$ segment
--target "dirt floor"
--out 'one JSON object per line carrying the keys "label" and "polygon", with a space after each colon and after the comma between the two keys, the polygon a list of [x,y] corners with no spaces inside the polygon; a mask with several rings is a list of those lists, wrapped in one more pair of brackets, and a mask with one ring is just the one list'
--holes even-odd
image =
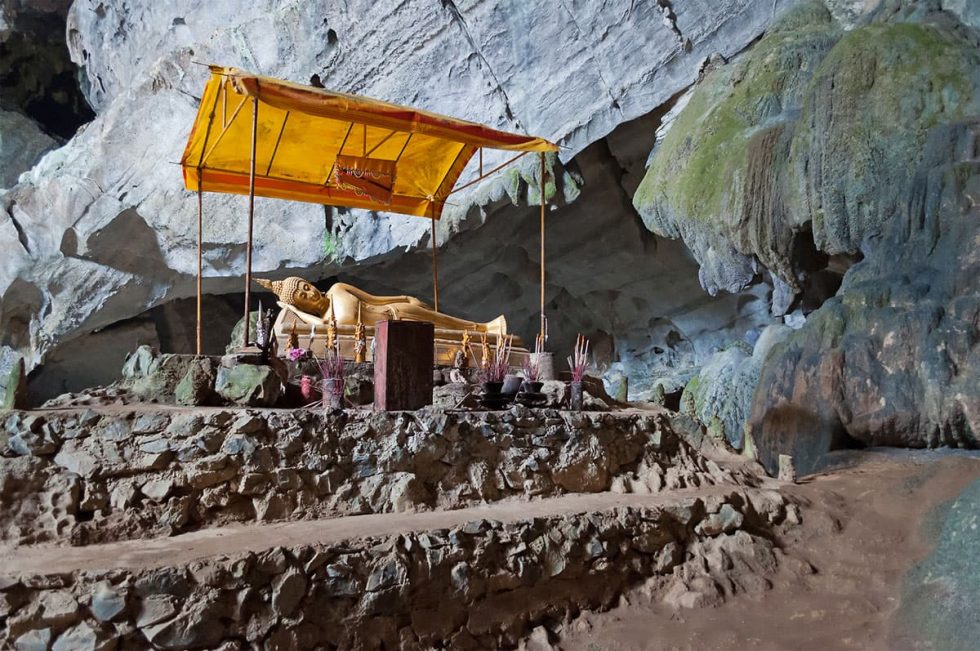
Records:
{"label": "dirt floor", "polygon": [[[905,574],[918,562],[927,557],[935,545],[936,524],[928,521],[938,506],[956,498],[972,482],[980,479],[980,455],[957,453],[871,450],[842,453],[834,468],[806,478],[782,490],[795,494],[804,503],[803,526],[777,542],[786,554],[770,591],[755,595],[738,595],[719,607],[676,611],[634,593],[628,603],[606,613],[585,613],[564,630],[559,645],[564,650],[607,651],[625,649],[873,649],[940,648],[895,634]],[[962,648],[971,648],[965,639]]]}

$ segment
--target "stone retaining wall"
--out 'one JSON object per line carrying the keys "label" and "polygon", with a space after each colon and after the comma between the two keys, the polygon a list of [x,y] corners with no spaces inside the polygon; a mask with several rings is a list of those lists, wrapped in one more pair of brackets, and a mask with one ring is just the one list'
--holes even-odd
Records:
{"label": "stone retaining wall", "polygon": [[318,411],[137,409],[13,412],[3,423],[8,439],[0,461],[0,540],[21,544],[59,540],[78,544],[173,533],[234,521],[266,521],[431,508],[452,508],[511,497],[556,495],[566,492],[656,492],[662,489],[751,482],[698,456],[672,429],[665,415],[577,413],[516,408],[510,411],[458,413],[430,410],[392,414],[352,411],[326,415]]}
{"label": "stone retaining wall", "polygon": [[415,648],[448,645],[452,649],[512,647],[536,625],[554,625],[583,609],[610,607],[623,591],[641,584],[679,606],[693,606],[720,594],[767,589],[765,575],[775,567],[777,554],[760,534],[787,515],[782,498],[734,492],[707,499],[686,498],[662,507],[632,506],[596,513],[547,517],[508,523],[480,519],[455,528],[349,541],[331,546],[307,545],[231,555],[154,569],[122,569],[10,577],[14,567],[4,567],[0,575],[0,639],[3,647],[71,650],[170,648]]}

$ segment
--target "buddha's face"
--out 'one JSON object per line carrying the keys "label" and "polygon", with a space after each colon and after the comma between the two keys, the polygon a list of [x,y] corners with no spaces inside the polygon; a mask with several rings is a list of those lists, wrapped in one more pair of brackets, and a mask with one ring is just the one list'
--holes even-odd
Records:
{"label": "buddha's face", "polygon": [[298,282],[291,297],[291,303],[301,310],[308,313],[320,316],[325,314],[329,301],[328,297],[306,280],[298,279]]}

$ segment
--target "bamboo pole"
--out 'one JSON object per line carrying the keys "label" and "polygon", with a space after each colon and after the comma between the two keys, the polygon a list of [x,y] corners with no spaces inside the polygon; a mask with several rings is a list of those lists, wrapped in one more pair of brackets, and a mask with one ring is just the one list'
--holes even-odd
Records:
{"label": "bamboo pole", "polygon": [[435,210],[434,203],[430,203],[432,255],[433,288],[434,290],[434,308],[437,313],[439,310],[439,293],[438,278],[437,255],[436,228]]}
{"label": "bamboo pole", "polygon": [[202,286],[203,264],[202,260],[203,224],[203,178],[200,178],[200,169],[199,172],[199,185],[197,193],[198,207],[198,239],[197,262],[196,308],[196,353],[199,357],[202,353]]}
{"label": "bamboo pole", "polygon": [[540,334],[543,340],[545,336],[546,326],[545,303],[545,210],[546,206],[545,197],[545,176],[546,170],[545,153],[541,151],[540,156]]}
{"label": "bamboo pole", "polygon": [[255,188],[255,177],[257,130],[258,98],[253,98],[250,165],[248,215],[248,231],[246,247],[245,305],[244,312],[243,347],[248,345],[250,330],[250,295],[252,260]]}

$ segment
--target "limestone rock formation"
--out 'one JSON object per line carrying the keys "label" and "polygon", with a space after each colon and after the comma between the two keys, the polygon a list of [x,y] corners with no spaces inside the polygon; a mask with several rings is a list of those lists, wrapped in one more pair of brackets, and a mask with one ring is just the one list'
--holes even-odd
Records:
{"label": "limestone rock formation", "polygon": [[[696,89],[654,157],[633,201],[647,225],[661,235],[684,238],[701,264],[701,281],[709,292],[742,290],[764,269],[799,296],[807,291],[815,273],[828,269],[830,255],[860,253],[865,244],[895,212],[919,159],[928,128],[980,112],[978,68],[980,59],[975,37],[948,14],[880,11],[881,18],[845,33],[818,1],[795,8],[738,61],[712,69]],[[793,299],[789,299],[775,311],[782,315]]]}
{"label": "limestone rock formation", "polygon": [[[184,192],[176,166],[207,70],[194,61],[226,63],[306,83],[316,74],[328,87],[371,95],[547,137],[564,145],[555,191],[562,207],[548,233],[552,270],[549,287],[556,347],[568,342],[579,329],[597,334],[631,330],[609,345],[626,351],[644,374],[655,366],[649,332],[661,320],[690,341],[711,332],[698,354],[765,322],[764,310],[741,311],[735,299],[689,305],[697,285],[689,280],[693,267],[682,247],[659,242],[642,231],[628,197],[653,138],[613,130],[647,115],[695,80],[702,61],[717,52],[728,58],[756,37],[791,0],[727,0],[715,3],[623,3],[563,5],[488,3],[298,3],[267,0],[252,3],[132,2],[124,4],[77,0],[68,15],[68,41],[73,60],[81,66],[85,95],[99,113],[93,122],[27,174],[22,183],[0,195],[0,344],[23,353],[31,370],[56,349],[100,329],[193,294],[195,267],[194,198]],[[340,274],[373,290],[429,295],[426,222],[408,217],[378,216],[259,200],[255,269],[262,272],[299,273],[323,279]],[[444,253],[445,304],[476,319],[506,303],[516,329],[532,336],[536,317],[536,226],[527,203],[538,200],[525,182],[535,174],[532,165],[461,195],[440,224],[438,238]],[[239,291],[244,251],[241,197],[206,196],[205,273],[208,294]],[[649,300],[663,288],[671,288],[664,305]],[[587,200],[578,179],[592,187]],[[563,205],[579,196],[576,209]]]}
{"label": "limestone rock formation", "polygon": [[696,376],[689,381],[681,398],[682,407],[707,426],[709,434],[719,439],[725,438],[731,446],[739,451],[743,449],[743,430],[747,421],[752,403],[752,397],[765,361],[774,346],[788,337],[792,330],[785,325],[771,325],[764,330],[752,349],[740,342],[710,356]]}
{"label": "limestone rock formation", "polygon": [[921,164],[899,214],[889,221],[866,259],[847,273],[840,295],[811,315],[806,325],[773,350],[756,391],[750,418],[752,434],[766,468],[774,469],[778,452],[794,453],[801,473],[811,470],[826,450],[858,444],[919,447],[943,445],[974,447],[980,445],[980,336],[978,329],[980,261],[980,160],[976,159],[980,137],[980,117],[939,127],[930,133]]}
{"label": "limestone rock formation", "polygon": [[737,291],[769,272],[773,282],[772,311],[799,327],[798,315],[809,315],[800,329],[771,351],[752,399],[742,385],[715,395],[719,377],[738,377],[746,357],[732,348],[700,372],[711,388],[692,387],[688,397],[705,424],[740,438],[736,423],[750,413],[747,425],[764,463],[774,473],[779,453],[793,453],[801,473],[811,472],[828,449],[858,445],[977,445],[977,324],[976,116],[980,115],[980,36],[935,2],[886,2],[854,25],[840,25],[820,3],[806,3],[793,10],[738,60],[709,69],[657,149],[633,200],[648,226],[660,234],[685,239],[701,264],[701,280],[708,291]]}

